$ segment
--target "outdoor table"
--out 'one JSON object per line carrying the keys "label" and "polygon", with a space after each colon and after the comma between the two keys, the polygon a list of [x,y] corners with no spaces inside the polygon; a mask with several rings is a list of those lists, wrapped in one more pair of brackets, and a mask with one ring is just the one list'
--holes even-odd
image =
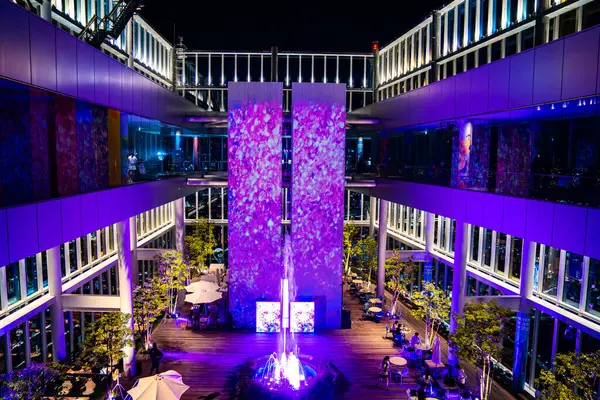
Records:
{"label": "outdoor table", "polygon": [[403,334],[407,334],[411,332],[411,329],[407,328],[402,328],[401,331]]}
{"label": "outdoor table", "polygon": [[363,294],[373,293],[373,290],[371,289],[363,288],[362,290],[361,288],[359,292]]}
{"label": "outdoor table", "polygon": [[431,350],[431,346],[421,343],[414,345],[415,349],[422,351],[427,351]]}
{"label": "outdoor table", "polygon": [[371,307],[367,310],[371,313],[376,314],[382,311],[383,310],[379,307]]}
{"label": "outdoor table", "polygon": [[352,283],[357,284],[362,284],[362,280],[360,279],[354,279],[353,281],[352,279]]}
{"label": "outdoor table", "polygon": [[376,304],[380,304],[383,302],[379,299],[377,298],[373,298],[369,300],[371,304],[376,305]]}
{"label": "outdoor table", "polygon": [[358,276],[358,274],[356,273],[351,273],[350,276],[354,278],[357,278]]}
{"label": "outdoor table", "polygon": [[437,372],[442,369],[445,368],[445,364],[440,362],[439,364],[435,364],[432,360],[425,360],[425,363],[427,367],[433,371],[433,374],[436,379],[437,379]]}
{"label": "outdoor table", "polygon": [[389,359],[391,365],[398,367],[403,367],[407,365],[407,361],[405,358],[397,356],[394,356]]}

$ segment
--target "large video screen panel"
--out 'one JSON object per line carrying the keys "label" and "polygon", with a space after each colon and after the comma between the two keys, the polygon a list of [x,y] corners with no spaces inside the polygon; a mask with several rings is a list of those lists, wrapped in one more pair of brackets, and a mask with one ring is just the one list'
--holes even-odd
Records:
{"label": "large video screen panel", "polygon": [[228,230],[230,284],[229,288],[230,310],[235,328],[254,328],[256,323],[256,302],[279,300],[279,289],[281,274],[282,171],[281,164],[282,142],[282,106],[283,90],[282,83],[240,83],[229,83],[228,98]]}
{"label": "large video screen panel", "polygon": [[344,170],[346,117],[346,90],[344,84],[293,83],[292,88],[292,118],[293,122],[292,141],[293,148],[292,207],[291,222],[294,266],[297,290],[296,301],[312,301],[315,305],[315,328],[341,328],[342,282],[342,248],[345,176]]}

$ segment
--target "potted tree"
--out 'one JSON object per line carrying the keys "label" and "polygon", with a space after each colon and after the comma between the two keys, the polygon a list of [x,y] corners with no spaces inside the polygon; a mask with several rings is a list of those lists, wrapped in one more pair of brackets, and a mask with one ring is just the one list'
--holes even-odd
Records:
{"label": "potted tree", "polygon": [[425,343],[428,345],[433,345],[435,337],[443,321],[448,318],[450,310],[450,300],[444,291],[439,289],[432,283],[423,283],[423,292],[417,292],[413,293],[412,300],[416,307],[410,312],[418,319],[424,320],[425,324]]}
{"label": "potted tree", "polygon": [[355,225],[349,224],[344,224],[343,239],[344,261],[344,273],[347,274],[350,272],[350,263],[351,257],[355,254],[356,250],[354,246],[354,241],[359,231],[359,227]]}
{"label": "potted tree", "polygon": [[106,368],[108,377],[108,381],[109,387],[112,383],[112,372],[114,367],[125,355],[123,347],[135,345],[132,339],[133,333],[128,325],[131,315],[120,312],[110,312],[104,314],[88,327],[85,332],[85,338],[83,346],[82,358],[87,365]]}
{"label": "potted tree", "polygon": [[478,368],[479,390],[481,400],[488,400],[494,371],[494,364],[501,361],[503,346],[503,340],[506,334],[505,327],[507,321],[512,313],[510,309],[499,306],[496,302],[482,302],[465,304],[463,315],[455,315],[457,326],[454,334],[450,333],[451,347],[450,351],[461,359],[473,364]]}
{"label": "potted tree", "polygon": [[133,291],[134,311],[134,327],[141,341],[143,348],[147,349],[149,345],[149,339],[152,329],[152,325],[157,319],[166,306],[167,300],[165,294],[165,289],[160,280],[155,278],[147,280],[140,286],[135,287]]}
{"label": "potted tree", "polygon": [[[553,365],[553,370],[541,370],[539,378],[536,379],[536,386],[539,390],[536,398],[543,400],[595,400],[594,393],[598,387],[600,376],[600,350],[594,353],[584,354],[578,354],[574,352],[559,354],[556,355]],[[572,389],[576,387],[576,392]]]}
{"label": "potted tree", "polygon": [[410,257],[407,261],[402,261],[398,251],[394,251],[394,255],[385,261],[386,277],[386,286],[392,293],[392,306],[391,311],[392,315],[396,315],[399,307],[399,302],[400,296],[406,296],[408,293],[406,289],[407,282],[412,282],[414,275],[416,265]]}
{"label": "potted tree", "polygon": [[377,268],[378,252],[378,244],[375,239],[370,237],[366,237],[366,238],[359,240],[356,245],[356,254],[358,261],[359,265],[363,271],[368,271],[367,279],[368,283],[368,287],[370,287],[372,269]]}
{"label": "potted tree", "polygon": [[170,314],[174,314],[176,310],[178,291],[184,288],[187,282],[188,268],[183,259],[182,253],[174,250],[167,250],[156,255],[155,260],[158,264],[159,278],[161,283],[166,290],[168,310]]}
{"label": "potted tree", "polygon": [[192,226],[192,234],[185,237],[185,254],[189,264],[191,279],[193,272],[197,275],[201,275],[202,271],[206,269],[217,242],[214,233],[214,225],[206,219],[197,219]]}

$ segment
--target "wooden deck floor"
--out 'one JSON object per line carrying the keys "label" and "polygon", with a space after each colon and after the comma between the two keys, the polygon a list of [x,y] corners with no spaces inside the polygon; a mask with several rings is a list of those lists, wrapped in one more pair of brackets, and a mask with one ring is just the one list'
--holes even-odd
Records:
{"label": "wooden deck floor", "polygon": [[[165,355],[161,367],[161,372],[172,369],[182,374],[184,382],[192,387],[181,398],[189,400],[215,392],[222,392],[218,399],[231,399],[230,391],[238,369],[248,361],[272,353],[277,347],[277,337],[272,334],[261,334],[245,331],[223,331],[193,332],[177,327],[173,320],[159,326],[152,335]],[[383,399],[406,399],[406,389],[417,387],[417,374],[413,368],[410,376],[404,379],[402,384],[390,382],[389,392],[375,387],[379,364],[385,355],[399,355],[400,350],[393,347],[392,341],[383,337],[385,333],[385,324],[360,320],[361,313],[359,303],[345,294],[344,303],[352,312],[352,329],[321,332],[313,334],[299,335],[299,346],[301,354],[310,354],[323,360],[331,360],[349,382],[349,389],[338,398],[378,400]],[[408,325],[422,334],[424,330],[423,322],[415,320],[405,309],[404,314]],[[499,386],[495,386],[492,391],[492,400],[514,399],[511,395]],[[467,388],[475,389],[474,368],[467,366],[466,371],[468,375]],[[143,364],[141,375],[147,376],[150,366],[148,360]],[[125,386],[128,390],[134,382],[124,381]],[[448,347],[444,340],[442,345],[443,349]]]}

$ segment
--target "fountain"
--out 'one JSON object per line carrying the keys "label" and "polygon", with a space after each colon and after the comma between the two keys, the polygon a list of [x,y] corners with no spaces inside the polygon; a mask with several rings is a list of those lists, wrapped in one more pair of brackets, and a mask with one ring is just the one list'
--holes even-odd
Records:
{"label": "fountain", "polygon": [[336,387],[334,375],[340,375],[333,372],[330,363],[322,361],[316,361],[312,356],[300,354],[295,335],[290,328],[290,301],[295,301],[296,295],[290,236],[286,235],[284,239],[283,260],[283,272],[280,285],[281,317],[280,330],[278,337],[277,351],[269,355],[249,363],[250,381],[243,379],[238,383],[238,398],[243,399],[281,400],[296,399],[319,399],[332,398]]}

